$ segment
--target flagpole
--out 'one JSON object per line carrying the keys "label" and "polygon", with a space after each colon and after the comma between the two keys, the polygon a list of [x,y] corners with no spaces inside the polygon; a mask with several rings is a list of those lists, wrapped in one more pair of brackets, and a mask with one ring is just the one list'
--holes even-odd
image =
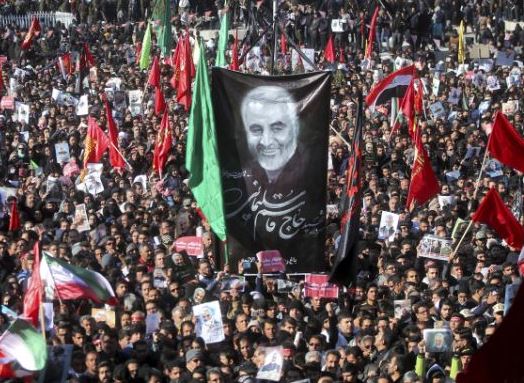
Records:
{"label": "flagpole", "polygon": [[42,298],[43,298],[43,292],[41,288],[40,290],[40,298],[39,313],[41,329],[41,332],[45,342],[47,342],[46,336],[45,321],[45,316]]}
{"label": "flagpole", "polygon": [[[476,183],[475,188],[473,195],[473,199],[477,199],[476,198],[480,184],[480,180],[482,176],[484,169],[485,164],[489,151],[486,145],[486,149],[485,152],[479,173]],[[450,259],[450,261],[455,257],[456,253],[460,247],[465,238],[472,226],[473,222],[471,219],[463,234],[461,238],[455,247],[455,248],[451,254]],[[488,142],[489,144],[489,140],[488,138]],[[491,134],[490,137],[491,139]]]}
{"label": "flagpole", "polygon": [[330,129],[332,129],[335,133],[348,147],[349,148],[351,148],[351,145],[349,143],[334,127],[330,125]]}
{"label": "flagpole", "polygon": [[129,162],[126,159],[121,152],[111,140],[109,140],[110,144],[117,152],[121,157],[129,168],[131,169],[129,170],[133,170],[133,168]]}

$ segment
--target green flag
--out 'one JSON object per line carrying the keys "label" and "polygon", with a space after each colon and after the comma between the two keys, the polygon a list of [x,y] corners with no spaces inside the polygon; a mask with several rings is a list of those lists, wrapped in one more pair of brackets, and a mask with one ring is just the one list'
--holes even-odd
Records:
{"label": "green flag", "polygon": [[226,238],[226,232],[220,168],[219,164],[214,114],[204,49],[200,49],[200,55],[197,66],[195,83],[193,93],[193,99],[189,121],[186,155],[186,167],[190,173],[189,185],[198,204],[214,232],[223,242]]}
{"label": "green flag", "polygon": [[164,12],[162,16],[162,27],[160,33],[158,44],[161,50],[162,56],[166,57],[170,56],[171,52],[172,42],[171,19],[171,13],[169,0],[163,0],[164,4]]}
{"label": "green flag", "polygon": [[30,371],[38,371],[44,369],[47,359],[47,346],[44,337],[34,329],[30,323],[21,319],[15,319],[0,338],[0,348],[3,354],[9,359],[13,359],[17,361],[23,369]]}
{"label": "green flag", "polygon": [[[164,0],[155,0],[152,8],[152,12],[151,19],[155,21],[159,20],[163,20],[163,15],[164,15],[166,11],[166,1]],[[168,1],[167,5],[169,5]]]}
{"label": "green flag", "polygon": [[148,69],[149,66],[151,61],[151,24],[148,22],[147,28],[143,38],[141,51],[139,63],[139,67],[141,70]]}
{"label": "green flag", "polygon": [[217,53],[215,62],[215,66],[222,67],[226,67],[227,65],[226,57],[225,56],[228,44],[229,30],[229,21],[228,12],[225,12],[221,19],[221,23],[217,48]]}

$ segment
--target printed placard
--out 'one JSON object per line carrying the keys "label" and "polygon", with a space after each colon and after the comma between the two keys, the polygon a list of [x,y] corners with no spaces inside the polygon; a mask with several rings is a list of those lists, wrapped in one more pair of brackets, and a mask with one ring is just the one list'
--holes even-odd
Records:
{"label": "printed placard", "polygon": [[283,346],[278,346],[276,347],[264,347],[264,364],[259,370],[256,377],[258,381],[258,379],[265,380],[269,380],[278,382],[281,378],[284,359],[283,358]]}
{"label": "printed placard", "polygon": [[102,322],[106,323],[109,327],[114,328],[116,323],[116,319],[115,312],[113,309],[98,308],[92,308],[91,313],[96,322]]}
{"label": "printed placard", "polygon": [[220,306],[218,300],[197,305],[193,307],[193,314],[196,319],[196,335],[204,340],[206,344],[221,342],[225,339],[223,328],[222,316]]}
{"label": "printed placard", "polygon": [[285,262],[281,255],[281,253],[277,250],[264,250],[266,251],[261,251],[256,254],[258,259],[261,264],[261,270],[258,271],[262,273],[266,273],[285,272]]}
{"label": "printed placard", "polygon": [[69,144],[66,142],[55,143],[55,151],[56,159],[58,164],[64,164],[69,162],[70,158],[70,151]]}
{"label": "printed placard", "polygon": [[434,120],[435,119],[442,118],[442,119],[446,117],[446,112],[442,102],[439,101],[429,105],[430,112]]}
{"label": "printed placard", "polygon": [[3,96],[1,99],[0,104],[0,108],[4,110],[14,110],[15,106],[15,104],[14,97],[10,96]]}
{"label": "printed placard", "polygon": [[425,344],[426,352],[437,353],[449,352],[452,351],[452,341],[453,337],[450,329],[443,328],[435,329],[423,329],[423,336]]}
{"label": "printed placard", "polygon": [[420,242],[418,249],[418,256],[428,258],[449,262],[449,256],[453,250],[452,247],[452,241],[448,239],[441,238],[434,235],[425,235]]}
{"label": "printed placard", "polygon": [[379,227],[378,235],[378,239],[383,240],[393,241],[398,227],[399,215],[391,212],[382,211],[381,219]]}
{"label": "printed placard", "polygon": [[305,297],[335,298],[337,298],[339,293],[339,289],[337,285],[328,282],[328,275],[320,274],[307,274],[305,277],[305,283],[304,287],[305,293]]}
{"label": "printed placard", "polygon": [[77,204],[79,205],[75,205],[75,213],[73,223],[78,231],[80,232],[89,231],[90,227],[85,204]]}
{"label": "printed placard", "polygon": [[409,317],[412,311],[411,308],[411,302],[408,298],[404,300],[394,300],[394,315],[396,319],[403,319]]}
{"label": "printed placard", "polygon": [[184,236],[186,237],[181,237],[177,239],[174,243],[174,247],[176,252],[185,251],[188,255],[193,256],[203,256],[204,246],[201,237],[193,236]]}

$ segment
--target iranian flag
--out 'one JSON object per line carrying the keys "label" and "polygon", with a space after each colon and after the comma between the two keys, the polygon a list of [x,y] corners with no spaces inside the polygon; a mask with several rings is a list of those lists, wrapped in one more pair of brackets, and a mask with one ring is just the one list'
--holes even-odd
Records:
{"label": "iranian flag", "polygon": [[4,356],[2,363],[11,361],[15,361],[24,369],[30,371],[38,371],[43,369],[46,363],[47,357],[47,346],[43,336],[35,330],[29,322],[21,319],[16,319],[2,335],[0,338],[0,351]]}
{"label": "iranian flag", "polygon": [[96,272],[72,265],[60,259],[52,257],[49,253],[44,252],[41,262],[40,275],[45,287],[46,294],[57,294],[61,300],[71,300],[83,298],[89,299],[96,303],[116,304],[116,299],[112,287],[105,277]]}

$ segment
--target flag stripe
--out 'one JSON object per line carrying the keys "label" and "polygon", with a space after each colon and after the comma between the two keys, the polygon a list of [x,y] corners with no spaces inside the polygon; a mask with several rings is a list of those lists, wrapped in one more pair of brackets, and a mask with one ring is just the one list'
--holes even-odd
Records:
{"label": "flag stripe", "polygon": [[186,153],[186,167],[190,173],[189,185],[198,204],[214,232],[222,240],[226,240],[226,230],[222,192],[222,183],[219,164],[215,122],[204,49],[199,49],[200,57],[198,63],[194,91],[194,101],[191,107]]}
{"label": "flag stripe", "polygon": [[415,68],[413,65],[405,67],[389,75],[375,86],[370,91],[366,98],[366,104],[372,109],[374,109],[376,105],[380,105],[386,102],[393,97],[403,97],[405,92],[414,76],[415,72]]}
{"label": "flag stripe", "polygon": [[6,356],[14,358],[25,369],[31,371],[37,371],[42,369],[45,365],[47,357],[47,351],[46,344],[42,335],[37,332],[29,323],[21,319],[16,319],[0,338],[0,349]]}
{"label": "flag stripe", "polygon": [[58,291],[60,298],[65,300],[83,298],[87,298],[99,303],[110,301],[114,298],[114,293],[112,288],[108,281],[99,273],[71,265],[59,259],[52,257],[44,253],[41,270],[41,276],[47,285]]}

